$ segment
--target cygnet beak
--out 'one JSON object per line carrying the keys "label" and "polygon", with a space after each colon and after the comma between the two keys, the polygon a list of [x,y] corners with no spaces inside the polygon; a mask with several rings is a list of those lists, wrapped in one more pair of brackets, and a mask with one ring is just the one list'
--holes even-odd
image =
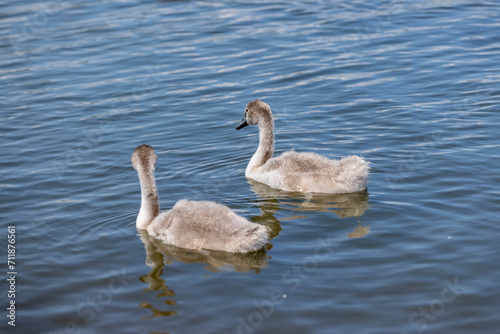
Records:
{"label": "cygnet beak", "polygon": [[246,117],[244,117],[241,122],[236,128],[236,130],[239,130],[243,128],[244,127],[248,126],[248,124],[245,118]]}

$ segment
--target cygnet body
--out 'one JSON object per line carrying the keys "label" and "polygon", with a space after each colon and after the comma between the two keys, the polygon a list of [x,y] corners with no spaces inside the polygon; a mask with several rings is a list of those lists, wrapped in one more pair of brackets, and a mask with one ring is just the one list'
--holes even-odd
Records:
{"label": "cygnet body", "polygon": [[190,249],[202,249],[217,250],[236,253],[245,253],[258,250],[266,245],[268,238],[268,228],[264,226],[251,222],[236,214],[226,206],[211,201],[191,201],[184,199],[177,202],[171,210],[159,213],[159,200],[154,173],[157,157],[152,147],[148,145],[142,145],[137,147],[132,156],[132,163],[139,176],[141,188],[141,206],[136,222],[137,229],[146,229],[149,235],[158,239],[167,244]]}
{"label": "cygnet body", "polygon": [[329,159],[315,153],[301,153],[293,151],[286,152],[273,158],[274,146],[274,123],[271,108],[261,100],[255,100],[247,104],[242,122],[235,128],[238,130],[248,125],[259,125],[259,147],[251,159],[245,171],[245,176],[277,189],[294,192],[329,193],[351,193],[365,190],[367,187],[369,171],[369,163],[359,156],[350,156],[337,160]]}

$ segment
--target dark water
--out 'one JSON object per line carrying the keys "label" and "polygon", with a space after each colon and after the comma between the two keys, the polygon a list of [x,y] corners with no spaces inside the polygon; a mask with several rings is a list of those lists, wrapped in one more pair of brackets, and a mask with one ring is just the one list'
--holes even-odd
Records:
{"label": "dark water", "polygon": [[[16,225],[16,327],[7,324],[8,286],[3,278],[1,331],[9,333],[498,333],[500,301],[499,277],[500,151],[500,3],[493,1],[279,1],[212,2],[204,1],[73,1],[51,0],[30,3],[9,1],[0,5],[1,163],[0,195],[2,271],[7,276],[7,226]],[[157,177],[162,209],[168,209],[180,198],[213,200],[227,205],[244,217],[273,228],[274,237],[266,251],[244,256],[215,252],[190,252],[152,242],[134,228],[140,200],[139,184],[129,159],[136,145],[150,143],[158,153]],[[319,197],[282,193],[247,180],[243,172],[258,143],[257,127],[234,131],[248,101],[261,98],[271,105],[276,118],[276,153],[291,149],[316,152],[331,158],[360,154],[373,164],[368,193]]]}

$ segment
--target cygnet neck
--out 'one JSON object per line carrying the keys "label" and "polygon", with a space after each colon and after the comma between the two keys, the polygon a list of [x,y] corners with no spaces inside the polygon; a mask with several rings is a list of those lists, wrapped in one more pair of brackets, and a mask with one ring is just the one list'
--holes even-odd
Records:
{"label": "cygnet neck", "polygon": [[139,176],[141,191],[141,205],[138,217],[136,223],[137,228],[146,229],[147,227],[159,213],[159,198],[154,175],[154,170],[149,169],[142,165],[137,171]]}
{"label": "cygnet neck", "polygon": [[247,175],[252,172],[256,168],[263,166],[272,156],[274,151],[274,123],[273,118],[271,113],[265,114],[260,117],[258,125],[259,125],[259,145],[257,150],[251,159],[247,167],[246,172]]}

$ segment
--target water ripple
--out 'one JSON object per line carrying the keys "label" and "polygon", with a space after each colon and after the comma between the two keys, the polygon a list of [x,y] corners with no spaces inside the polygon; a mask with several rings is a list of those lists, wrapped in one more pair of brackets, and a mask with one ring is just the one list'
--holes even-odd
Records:
{"label": "water ripple", "polygon": [[[240,1],[59,2],[29,3],[8,2],[2,6],[0,57],[2,163],[0,167],[0,216],[8,224],[17,224],[24,290],[18,297],[26,316],[18,319],[25,332],[57,332],[74,323],[84,332],[199,332],[236,332],[255,315],[254,301],[265,302],[279,289],[284,300],[261,325],[263,332],[418,332],[495,333],[499,297],[492,277],[499,277],[497,235],[499,138],[498,134],[500,93],[498,2],[464,0],[449,2],[284,1],[244,0]],[[161,209],[169,209],[180,198],[214,200],[227,205],[248,219],[273,228],[273,238],[263,256],[235,257],[168,248],[148,254],[148,246],[137,234],[134,222],[140,203],[140,186],[129,159],[136,145],[150,143],[159,155],[156,170]],[[245,167],[258,146],[258,127],[235,130],[247,103],[259,97],[271,105],[275,118],[276,154],[289,150],[317,152],[333,159],[359,153],[373,164],[368,194],[317,199],[263,188],[244,178]],[[88,300],[102,296],[115,272],[124,270],[132,278],[90,321]],[[441,312],[426,318],[418,310],[439,306],[441,292],[455,279],[467,289]],[[310,262],[324,237],[335,245],[323,258]]]}

